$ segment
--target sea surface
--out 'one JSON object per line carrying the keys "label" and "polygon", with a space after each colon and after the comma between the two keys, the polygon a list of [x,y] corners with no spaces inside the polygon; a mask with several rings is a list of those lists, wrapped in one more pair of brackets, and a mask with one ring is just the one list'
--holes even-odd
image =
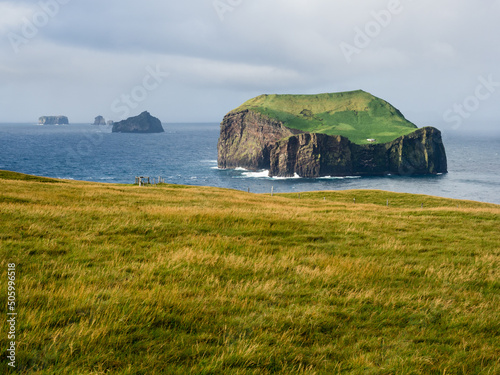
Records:
{"label": "sea surface", "polygon": [[253,172],[244,170],[218,170],[217,165],[217,144],[219,133],[219,123],[199,123],[195,124],[163,124],[166,133],[156,134],[133,134],[111,133],[111,127],[80,124],[59,126],[24,124],[0,124],[0,169],[42,176],[109,183],[134,183],[135,176],[162,177],[167,183],[221,187],[258,193],[281,192],[293,192],[356,189],[374,189],[430,195],[500,204],[500,137],[476,138],[461,135],[455,132],[442,134],[447,154],[449,173],[436,176],[400,176],[305,179],[297,178],[269,178],[266,171]]}

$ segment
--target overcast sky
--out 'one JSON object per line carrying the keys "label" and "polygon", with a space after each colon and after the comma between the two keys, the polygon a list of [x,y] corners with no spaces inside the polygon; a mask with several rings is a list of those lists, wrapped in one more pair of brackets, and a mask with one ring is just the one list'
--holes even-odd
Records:
{"label": "overcast sky", "polygon": [[500,126],[500,49],[497,44],[500,33],[500,0],[250,0],[144,0],[51,0],[31,1],[0,1],[0,122],[36,122],[40,115],[66,114],[72,123],[91,122],[98,114],[115,121],[147,110],[164,122],[220,122],[226,113],[248,99],[264,93],[321,93],[362,89],[388,101],[419,126],[431,125],[443,129],[466,131],[481,129],[498,135]]}

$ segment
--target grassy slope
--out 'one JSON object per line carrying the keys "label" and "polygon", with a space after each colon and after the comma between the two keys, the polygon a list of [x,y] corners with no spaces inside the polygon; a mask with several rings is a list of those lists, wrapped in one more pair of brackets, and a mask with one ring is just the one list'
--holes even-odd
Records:
{"label": "grassy slope", "polygon": [[385,101],[363,91],[359,90],[350,92],[313,95],[262,95],[246,102],[233,111],[250,109],[281,121],[288,127],[305,131],[323,133],[331,135],[341,135],[347,137],[353,142],[366,145],[367,139],[374,138],[379,143],[389,142],[401,136],[415,131],[416,126],[410,122],[395,108]]}
{"label": "grassy slope", "polygon": [[[370,191],[323,192],[269,196],[212,188],[176,186],[142,187],[76,182],[48,183],[0,173],[1,300],[6,301],[7,263],[17,262],[18,324],[18,372],[22,374],[187,374],[338,374],[500,374],[500,329],[499,206],[423,196]],[[3,329],[0,344],[5,349],[8,343]],[[0,373],[6,368],[3,351]],[[2,303],[2,316],[6,316],[6,305]]]}

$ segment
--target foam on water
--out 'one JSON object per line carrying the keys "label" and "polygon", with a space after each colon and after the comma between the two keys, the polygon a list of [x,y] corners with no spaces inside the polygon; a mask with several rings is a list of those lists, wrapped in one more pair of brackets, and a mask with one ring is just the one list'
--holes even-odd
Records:
{"label": "foam on water", "polygon": [[258,171],[250,171],[243,169],[236,169],[240,171],[242,171],[243,170],[242,177],[249,178],[269,178],[269,172],[268,170]]}
{"label": "foam on water", "polygon": [[360,176],[326,176],[324,177],[318,177],[318,179],[329,180],[336,180],[353,179],[358,179],[362,177]]}

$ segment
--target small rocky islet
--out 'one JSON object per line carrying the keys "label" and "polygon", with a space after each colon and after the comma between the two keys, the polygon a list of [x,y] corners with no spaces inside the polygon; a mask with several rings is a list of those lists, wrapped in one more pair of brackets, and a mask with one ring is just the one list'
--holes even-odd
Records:
{"label": "small rocky islet", "polygon": [[63,116],[59,115],[60,116],[43,116],[39,117],[38,125],[69,125],[69,120],[67,116]]}
{"label": "small rocky islet", "polygon": [[140,114],[140,115],[133,117],[128,118],[128,119],[113,123],[112,133],[160,133],[165,132],[159,119],[153,116],[149,112],[145,111]]}

